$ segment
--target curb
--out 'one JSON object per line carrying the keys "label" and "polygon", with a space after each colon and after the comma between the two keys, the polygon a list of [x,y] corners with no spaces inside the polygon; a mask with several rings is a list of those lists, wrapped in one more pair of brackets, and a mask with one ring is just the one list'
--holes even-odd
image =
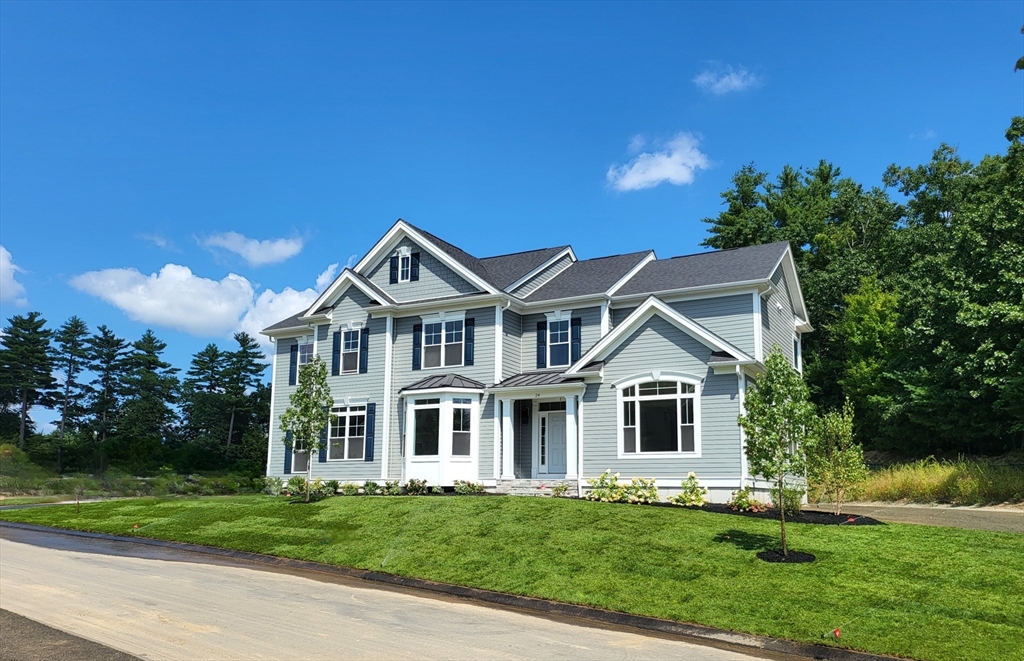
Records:
{"label": "curb", "polygon": [[831,661],[892,661],[895,657],[736,632],[700,625],[612,611],[598,608],[517,595],[366,570],[196,544],[64,529],[0,520],[0,528],[10,528],[50,534],[129,543],[247,561],[258,565],[282,567],[338,576],[386,585],[425,591],[517,609],[536,615],[571,618],[588,622],[649,631],[706,645],[750,653],[765,653]]}

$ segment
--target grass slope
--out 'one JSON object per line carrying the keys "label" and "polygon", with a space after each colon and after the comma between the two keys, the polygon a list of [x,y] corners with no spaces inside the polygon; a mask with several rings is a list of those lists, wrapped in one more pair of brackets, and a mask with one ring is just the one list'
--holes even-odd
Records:
{"label": "grass slope", "polygon": [[822,633],[841,626],[843,646],[928,660],[981,659],[1023,659],[1024,622],[1024,535],[905,525],[851,527],[791,525],[792,548],[817,554],[818,562],[804,565],[771,565],[755,558],[756,551],[775,544],[778,523],[689,510],[606,504],[570,500],[505,497],[470,498],[340,497],[309,505],[263,496],[190,499],[143,499],[84,504],[77,516],[73,505],[1,512],[0,519],[111,533],[136,535],[204,544],[377,570],[416,577],[804,641],[819,642]]}

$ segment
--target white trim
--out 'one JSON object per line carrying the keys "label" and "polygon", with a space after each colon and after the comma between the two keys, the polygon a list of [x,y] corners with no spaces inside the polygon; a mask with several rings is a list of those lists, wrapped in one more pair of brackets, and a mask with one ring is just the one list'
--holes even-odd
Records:
{"label": "white trim", "polygon": [[600,337],[603,337],[609,333],[611,326],[611,315],[610,300],[605,300],[600,307]]}
{"label": "white trim", "polygon": [[[358,457],[351,457],[331,458],[331,441],[335,438],[331,434],[332,422],[329,418],[326,454],[326,462],[346,462],[365,461],[366,436],[368,427],[368,412],[367,401],[349,404],[347,396],[343,404],[336,403],[329,412],[330,418],[344,416],[346,419],[344,436],[338,438],[343,440],[343,452],[346,456],[350,448],[349,442],[350,438],[348,434],[349,428],[348,418],[352,415],[358,416],[361,412],[363,419],[362,454]],[[336,415],[334,408],[345,408],[345,413]],[[362,411],[349,411],[354,406],[362,407]]]}
{"label": "white trim", "polygon": [[401,391],[400,396],[407,398],[415,398],[425,396],[449,393],[456,394],[471,394],[480,396],[485,394],[485,389],[466,388],[458,387],[439,387],[439,388],[408,390]]}
{"label": "white trim", "polygon": [[803,374],[802,353],[802,335],[797,331],[793,331],[794,353],[794,357],[793,359],[795,368],[801,375]]}
{"label": "white trim", "polygon": [[500,397],[513,396],[518,399],[546,397],[553,396],[552,393],[580,393],[584,392],[586,387],[585,383],[579,382],[571,382],[567,383],[525,386],[493,388],[486,389],[490,393]]}
{"label": "white trim", "polygon": [[[739,429],[740,440],[741,488],[746,485],[749,474],[748,460],[746,454],[746,440],[745,433],[742,426],[737,425]],[[746,408],[745,404],[746,400],[747,385],[746,374],[737,365],[737,372],[739,396],[739,404],[741,416],[746,414]]]}
{"label": "white trim", "polygon": [[[781,264],[784,268],[790,300],[797,316],[802,320],[808,319],[808,312],[796,268],[791,246],[787,243],[785,251],[771,271],[768,279],[769,283]],[[811,332],[813,328],[808,321],[803,321],[803,326],[798,329],[804,332]]]}
{"label": "white trim", "polygon": [[566,472],[563,479],[574,480],[578,479],[579,475],[577,467],[578,463],[579,435],[578,430],[579,426],[578,419],[578,404],[576,395],[571,395],[566,398],[566,421],[565,425],[566,447]]}
{"label": "white trim", "polygon": [[[512,284],[507,287],[503,290],[510,294],[533,278],[533,277],[542,273],[548,268],[556,263],[567,255],[572,259],[570,264],[578,261],[574,252],[570,245],[528,273]],[[561,269],[559,274],[566,269]]]}
{"label": "white trim", "polygon": [[611,296],[631,279],[645,266],[650,262],[657,259],[655,252],[652,249],[640,262],[631,269],[610,288],[606,293],[607,296]]}
{"label": "white trim", "polygon": [[353,270],[360,274],[377,263],[381,256],[390,252],[396,243],[401,240],[403,234],[422,248],[429,248],[432,256],[439,260],[469,282],[483,291],[493,294],[499,294],[498,290],[475,274],[470,271],[400,218],[389,230],[359,262]]}
{"label": "white trim", "polygon": [[[562,368],[568,368],[572,363],[571,356],[572,336],[572,310],[566,310],[560,309],[554,311],[545,313],[546,323],[546,336],[545,340],[546,358],[546,365],[545,369]],[[566,348],[567,362],[563,364],[554,365],[552,362],[551,351],[553,344],[551,340],[552,326],[556,322],[567,322],[566,333],[566,343],[557,343],[560,345],[564,344]]]}
{"label": "white trim", "polygon": [[[422,331],[420,369],[425,370],[464,367],[466,348],[466,340],[465,311],[458,312],[442,312],[438,315],[427,317],[421,317]],[[426,342],[426,325],[441,325],[441,344],[430,344],[431,347],[440,346],[440,362],[437,366],[426,366],[426,350],[428,346]],[[458,342],[446,342],[446,324],[452,322],[462,322],[461,335],[462,339]],[[456,344],[460,345],[459,362],[451,364],[446,363],[447,347]]]}
{"label": "white trim", "polygon": [[[616,394],[616,421],[617,459],[632,460],[648,458],[702,458],[702,448],[701,403],[704,380],[699,378],[695,380],[689,375],[682,373],[656,372],[636,375],[615,384]],[[679,402],[684,399],[692,399],[693,407],[694,451],[681,450],[656,452],[641,452],[640,447],[640,405],[641,401],[672,400],[677,402],[677,416],[679,412]],[[637,447],[636,452],[626,453],[624,447],[623,391],[629,387],[637,387],[637,395],[628,399],[637,403],[635,414],[637,434],[635,440]],[[651,377],[656,375],[654,381],[673,381],[679,384],[685,383],[694,387],[694,393],[683,393],[677,384],[677,393],[666,395],[639,395],[639,384],[651,381]],[[681,442],[681,424],[676,424],[677,445]]]}
{"label": "white trim", "polygon": [[392,405],[392,378],[393,342],[393,316],[389,314],[386,318],[385,335],[385,355],[384,392],[382,418],[382,447],[381,458],[382,462],[381,473],[381,479],[386,481],[389,476],[390,424],[390,417]]}
{"label": "white trim", "polygon": [[[338,330],[341,334],[339,352],[339,368],[338,375],[359,374],[359,363],[360,354],[362,347],[362,325],[360,322],[359,327],[351,327],[353,322],[349,322],[346,326],[341,326]],[[345,333],[356,333],[356,348],[354,352],[345,350]],[[355,353],[356,357],[356,364],[355,369],[346,371],[344,368],[344,362],[345,354]]]}
{"label": "white trim", "polygon": [[392,300],[380,301],[381,295],[367,286],[353,275],[353,271],[346,268],[304,313],[302,317],[308,317],[314,315],[315,311],[327,304],[327,302],[333,300],[343,294],[347,287],[353,285],[371,299],[386,305],[392,303]]}
{"label": "white trim", "polygon": [[514,447],[513,449],[514,438],[512,416],[513,414],[512,399],[508,398],[501,398],[501,421],[502,433],[501,437],[502,453],[502,465],[500,479],[505,480],[514,479]]}
{"label": "white trim", "polygon": [[592,362],[601,358],[605,353],[614,349],[627,339],[631,333],[656,314],[661,316],[694,338],[712,349],[727,352],[734,356],[740,361],[754,362],[755,359],[686,316],[676,311],[660,300],[652,296],[639,306],[609,334],[600,340],[583,356],[565,372],[566,376],[578,374],[580,369]]}
{"label": "white trim", "polygon": [[[714,488],[720,488],[737,489],[741,487],[741,480],[737,477],[729,477],[703,478],[698,475],[700,485],[705,487]],[[653,478],[655,485],[660,489],[681,489],[680,482],[684,481],[688,478],[688,474],[683,476],[665,476]],[[619,478],[620,483],[633,477],[641,475],[640,473],[633,474],[623,469],[623,476]],[[590,487],[583,487],[584,492]],[[581,477],[581,481],[585,478]]]}
{"label": "white trim", "polygon": [[498,383],[502,380],[503,368],[503,309],[501,304],[495,304],[495,316],[494,325],[495,329],[494,350],[494,384]]}
{"label": "white trim", "polygon": [[274,416],[276,383],[276,371],[278,356],[278,346],[275,339],[271,338],[273,350],[271,365],[272,369],[271,382],[270,409],[270,422],[268,434],[268,449],[267,456],[266,475],[270,477],[272,449],[273,445],[272,441],[274,434]]}
{"label": "white trim", "polygon": [[[617,296],[612,298],[614,302],[626,304],[631,301],[642,301],[650,297],[656,297],[666,300],[674,301],[676,296],[683,298],[689,298],[691,294],[695,295],[705,292],[712,292],[711,296],[724,295],[716,292],[732,290],[748,290],[764,285],[769,279],[757,279],[709,285],[662,290],[651,292]],[[559,301],[548,301],[550,305]]]}
{"label": "white trim", "polygon": [[763,337],[761,296],[756,291],[752,294],[753,316],[754,358],[759,361],[763,361]]}
{"label": "white trim", "polygon": [[676,381],[682,381],[699,385],[702,389],[704,382],[704,377],[686,372],[662,370],[654,370],[645,372],[638,373],[625,377],[614,382],[611,385],[616,388],[626,388],[630,386],[645,382],[669,380]]}

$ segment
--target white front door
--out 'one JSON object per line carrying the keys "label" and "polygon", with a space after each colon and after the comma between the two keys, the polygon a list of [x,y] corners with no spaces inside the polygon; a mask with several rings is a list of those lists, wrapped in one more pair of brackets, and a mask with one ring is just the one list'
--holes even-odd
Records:
{"label": "white front door", "polygon": [[566,412],[541,412],[539,423],[539,473],[549,475],[565,475],[566,471]]}

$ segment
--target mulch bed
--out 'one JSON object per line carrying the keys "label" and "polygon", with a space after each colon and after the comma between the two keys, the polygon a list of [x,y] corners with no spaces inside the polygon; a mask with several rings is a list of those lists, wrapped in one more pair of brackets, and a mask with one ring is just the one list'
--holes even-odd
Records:
{"label": "mulch bed", "polygon": [[[865,516],[850,514],[835,515],[827,512],[808,510],[804,510],[799,515],[786,517],[786,522],[828,525],[844,525],[848,526],[861,525],[885,525],[884,523],[873,518]],[[779,513],[777,509],[770,509],[765,512],[749,512],[737,511],[724,504],[707,504],[697,509],[715,513],[735,515],[764,519],[779,520]]]}
{"label": "mulch bed", "polygon": [[758,558],[764,561],[774,563],[803,563],[812,562],[816,559],[813,554],[795,551],[789,551],[788,555],[783,555],[781,550],[765,550],[756,554]]}

